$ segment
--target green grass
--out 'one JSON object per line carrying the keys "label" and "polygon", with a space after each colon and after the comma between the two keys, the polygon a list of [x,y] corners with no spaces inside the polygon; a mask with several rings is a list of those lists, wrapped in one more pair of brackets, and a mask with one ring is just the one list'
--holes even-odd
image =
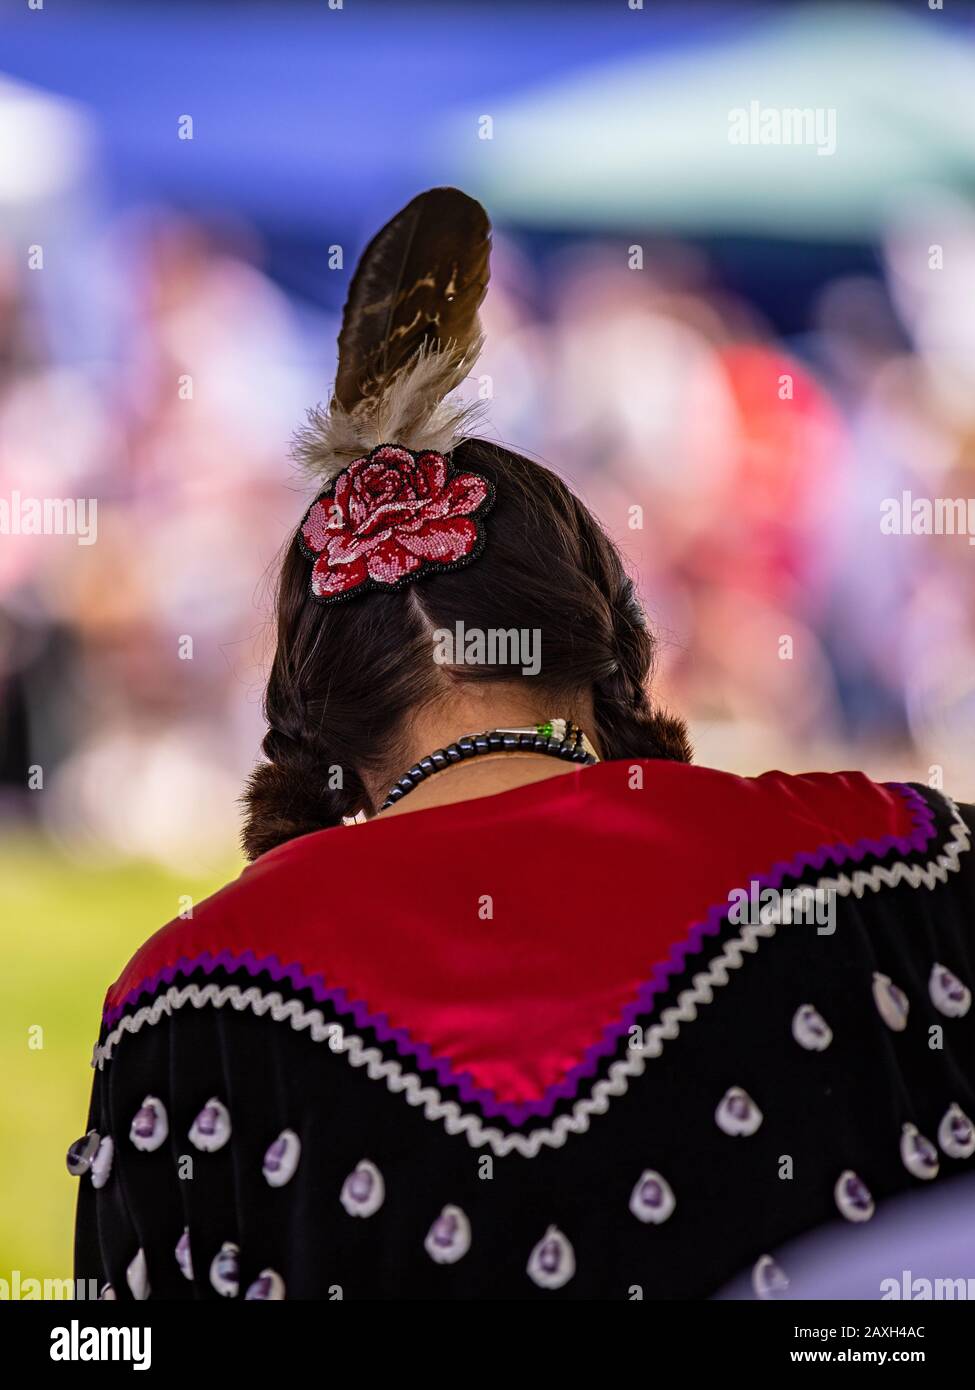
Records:
{"label": "green grass", "polygon": [[[0,844],[0,965],[0,1062],[4,1084],[0,1104],[0,1280],[18,1268],[24,1277],[63,1278],[71,1275],[74,1207],[78,1181],[68,1175],[63,1157],[69,1143],[84,1132],[91,1085],[90,1054],[96,1038],[104,992],[142,941],[179,911],[179,896],[188,893],[198,902],[238,872],[239,865],[229,861],[210,879],[186,880],[153,865],[131,863],[109,868],[86,868],[64,857],[42,839],[23,836]],[[30,1045],[40,1028],[42,1046]]]}

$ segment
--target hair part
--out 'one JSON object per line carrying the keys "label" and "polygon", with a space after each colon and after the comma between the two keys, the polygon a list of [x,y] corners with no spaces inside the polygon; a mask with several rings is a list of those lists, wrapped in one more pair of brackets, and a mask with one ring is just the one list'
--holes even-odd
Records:
{"label": "hair part", "polygon": [[[267,761],[256,767],[246,788],[243,845],[250,860],[299,835],[334,826],[361,812],[374,813],[366,781],[395,763],[410,718],[458,681],[531,681],[533,691],[555,701],[590,690],[596,724],[591,732],[606,759],[653,758],[692,760],[685,722],[652,706],[648,688],[657,648],[619,551],[590,512],[551,470],[490,442],[472,438],[453,450],[452,466],[481,473],[495,486],[496,502],[486,520],[487,544],[472,566],[436,573],[389,593],[374,591],[345,603],[323,606],[311,596],[309,564],[293,536],[282,561],[277,604],[277,643],[264,704],[269,729],[261,747]],[[461,624],[468,630],[532,629],[540,633],[541,671],[526,677],[516,664],[458,664],[447,668],[434,661],[434,632]]]}

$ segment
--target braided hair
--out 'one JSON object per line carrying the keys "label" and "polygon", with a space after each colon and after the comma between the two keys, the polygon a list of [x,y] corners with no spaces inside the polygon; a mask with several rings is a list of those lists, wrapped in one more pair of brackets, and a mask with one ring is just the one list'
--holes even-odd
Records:
{"label": "braided hair", "polygon": [[[366,785],[369,775],[395,770],[402,758],[403,734],[416,711],[444,694],[448,681],[529,681],[552,702],[591,690],[596,724],[591,731],[604,758],[692,759],[684,721],[655,707],[648,692],[656,645],[618,550],[591,513],[553,472],[496,444],[472,438],[452,451],[454,468],[475,470],[494,484],[496,495],[483,554],[468,568],[437,573],[403,589],[365,594],[347,603],[321,607],[309,593],[309,564],[294,537],[285,551],[278,590],[277,644],[265,699],[268,732],[261,747],[266,760],[253,771],[245,795],[244,850],[251,859],[291,839],[375,810]],[[444,667],[434,659],[434,634],[461,623],[469,630],[531,630],[540,636],[539,674],[525,676],[515,659]]]}

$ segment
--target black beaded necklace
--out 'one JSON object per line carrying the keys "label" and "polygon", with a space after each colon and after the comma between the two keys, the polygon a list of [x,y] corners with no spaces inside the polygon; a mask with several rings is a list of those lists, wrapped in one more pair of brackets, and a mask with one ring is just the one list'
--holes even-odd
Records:
{"label": "black beaded necklace", "polygon": [[595,764],[598,759],[581,729],[567,720],[555,719],[526,728],[497,729],[481,734],[464,736],[455,742],[422,758],[393,785],[380,810],[385,810],[394,805],[423,781],[452,765],[479,755],[501,751],[526,751],[540,753],[583,765]]}

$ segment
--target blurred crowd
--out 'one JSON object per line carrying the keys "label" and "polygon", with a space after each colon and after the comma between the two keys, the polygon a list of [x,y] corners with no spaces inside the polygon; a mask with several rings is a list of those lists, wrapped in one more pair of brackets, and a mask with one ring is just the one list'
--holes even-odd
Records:
{"label": "blurred crowd", "polygon": [[[943,781],[958,797],[975,798],[975,553],[966,536],[883,535],[879,522],[885,497],[975,497],[975,326],[966,309],[975,288],[975,215],[963,205],[940,208],[939,228],[952,249],[950,267],[930,268],[928,223],[891,224],[873,275],[824,278],[801,335],[785,340],[742,291],[729,289],[700,245],[648,240],[636,269],[628,239],[565,242],[546,249],[499,235],[484,316],[488,346],[470,392],[491,396],[486,433],[554,466],[577,489],[625,550],[659,637],[658,693],[690,719],[699,760],[751,774],[766,767],[861,766],[879,776]],[[269,647],[274,560],[300,516],[308,493],[288,461],[287,443],[305,408],[328,395],[338,315],[293,300],[267,273],[257,235],[242,227],[216,229],[158,209],[119,218],[85,255],[83,299],[101,327],[97,349],[66,352],[42,276],[25,265],[21,245],[0,243],[0,497],[97,498],[97,543],[82,546],[72,535],[0,535],[0,814],[38,823],[68,851],[85,857],[142,856],[205,870],[236,842],[239,790],[262,738],[260,700]]]}

